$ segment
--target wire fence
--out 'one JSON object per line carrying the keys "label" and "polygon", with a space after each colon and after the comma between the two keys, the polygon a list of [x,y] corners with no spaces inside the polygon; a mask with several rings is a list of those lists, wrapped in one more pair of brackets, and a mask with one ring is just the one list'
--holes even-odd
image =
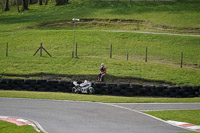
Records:
{"label": "wire fence", "polygon": [[[198,68],[200,68],[200,55],[198,51],[191,48],[192,49],[180,50],[180,49],[169,52],[163,48],[159,48],[143,46],[139,46],[135,45],[134,47],[125,47],[122,45],[109,44],[105,46],[106,45],[93,45],[81,44],[77,44],[77,47],[75,47],[74,52],[74,57],[79,57],[79,58],[87,56],[88,57],[95,57],[110,58],[131,61],[154,62],[167,64],[171,64],[180,65],[181,68],[184,65],[189,65]],[[0,57],[25,57],[34,58],[33,56],[40,47],[40,44],[34,44],[27,46],[28,45],[23,46],[19,45],[12,45],[8,43],[8,45],[6,44],[0,44]],[[73,46],[72,44],[60,45],[49,44],[47,45],[43,44],[43,48],[53,57],[72,57]],[[42,55],[40,55],[40,49],[37,54],[34,56],[39,56],[48,57],[48,53],[47,55],[43,49],[42,51]]]}

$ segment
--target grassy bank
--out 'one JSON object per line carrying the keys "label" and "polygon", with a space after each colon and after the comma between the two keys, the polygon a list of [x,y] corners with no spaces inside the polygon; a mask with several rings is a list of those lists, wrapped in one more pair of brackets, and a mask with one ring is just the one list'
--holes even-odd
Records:
{"label": "grassy bank", "polygon": [[31,5],[29,11],[18,13],[16,7],[11,9],[12,11],[4,13],[1,12],[0,16],[0,27],[1,31],[17,29],[22,29],[27,26],[34,25],[42,22],[62,20],[65,19],[71,19],[75,17],[78,18],[99,18],[108,19],[106,18],[113,19],[125,19],[144,20],[145,22],[149,22],[147,28],[150,29],[154,27],[158,27],[164,29],[168,27],[189,28],[200,28],[199,21],[200,3],[198,0],[194,0],[186,1],[186,0],[178,2],[179,1],[165,2],[110,2],[95,0],[72,0],[69,4],[61,6],[55,6],[55,3],[48,2],[50,3],[45,6],[40,6],[37,4]]}
{"label": "grassy bank", "polygon": [[18,126],[14,124],[3,121],[0,120],[0,132],[3,133],[37,133],[37,130],[36,132],[32,126],[26,126],[28,125],[22,126]]}
{"label": "grassy bank", "polygon": [[109,103],[191,103],[200,102],[200,98],[196,97],[197,98],[163,98],[145,97],[128,97],[112,96],[94,95],[84,95],[78,94],[62,93],[44,92],[37,92],[19,91],[5,91],[1,90],[0,93],[0,97],[20,98],[24,98],[43,99],[48,99],[63,100],[82,101],[98,102]]}
{"label": "grassy bank", "polygon": [[[0,33],[0,38],[3,44],[0,47],[1,52],[0,55],[0,74],[33,74],[42,73],[65,74],[77,75],[81,74],[86,75],[96,75],[99,70],[99,66],[103,61],[108,69],[107,73],[110,75],[122,77],[131,77],[148,79],[153,80],[160,80],[177,84],[199,85],[200,77],[199,65],[200,63],[198,52],[200,48],[198,44],[200,37],[187,37],[160,35],[154,35],[130,33],[119,33],[96,31],[76,31],[76,39],[78,43],[78,59],[72,59],[71,54],[73,47],[73,31],[49,30],[39,31],[41,30],[30,30],[32,31],[8,32]],[[54,57],[50,58],[45,52],[42,57],[39,57],[39,53],[35,57],[33,55],[40,45],[42,40],[44,48]],[[180,69],[179,65],[180,61],[180,52],[184,51],[184,63],[187,68]],[[109,59],[110,47],[111,42],[113,46],[113,58]],[[9,43],[9,50],[8,57],[5,56],[6,44],[7,40]],[[148,48],[148,62],[144,63],[145,57],[145,51],[147,46]],[[127,49],[129,53],[129,61],[126,61]]]}
{"label": "grassy bank", "polygon": [[[171,82],[175,84],[200,85],[200,57],[199,53],[200,47],[199,43],[200,37],[182,36],[160,35],[145,34],[122,32],[116,32],[102,31],[102,29],[117,29],[133,30],[131,24],[116,22],[113,28],[111,22],[106,22],[99,27],[99,23],[94,27],[94,22],[84,25],[81,23],[77,23],[76,40],[78,44],[78,59],[72,59],[71,55],[73,47],[73,37],[74,39],[73,25],[71,22],[63,25],[58,22],[64,22],[73,18],[121,19],[140,20],[149,30],[153,27],[161,27],[162,30],[165,27],[174,27],[186,29],[190,28],[199,30],[199,20],[200,2],[195,0],[190,1],[172,2],[100,2],[97,0],[73,0],[68,4],[61,6],[55,6],[55,3],[50,2],[47,6],[39,6],[38,4],[30,5],[30,10],[23,12],[17,13],[14,7],[8,12],[0,12],[0,19],[0,76],[3,74],[35,74],[42,73],[65,74],[77,75],[81,74],[86,75],[93,75],[98,73],[100,64],[103,62],[107,65],[109,75],[123,77],[142,78],[152,80],[161,80],[167,82]],[[44,53],[42,58],[38,55],[32,56],[39,47],[42,41],[44,48],[54,57],[50,58]],[[185,68],[180,69],[180,61],[181,51],[184,55],[183,63]],[[5,57],[6,45],[7,41],[9,45],[8,57]],[[144,64],[146,52],[146,48],[148,48],[148,62]],[[112,43],[112,59],[109,58],[110,54],[110,46]],[[127,57],[128,52],[129,61],[126,61]]]}

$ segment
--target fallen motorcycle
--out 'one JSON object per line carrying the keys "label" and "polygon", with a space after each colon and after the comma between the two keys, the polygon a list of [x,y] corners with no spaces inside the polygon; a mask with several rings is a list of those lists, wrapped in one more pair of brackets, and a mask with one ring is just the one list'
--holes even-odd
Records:
{"label": "fallen motorcycle", "polygon": [[92,86],[92,82],[85,80],[83,83],[79,84],[75,81],[73,82],[74,86],[72,89],[72,93],[83,94],[95,94],[95,91],[93,87]]}

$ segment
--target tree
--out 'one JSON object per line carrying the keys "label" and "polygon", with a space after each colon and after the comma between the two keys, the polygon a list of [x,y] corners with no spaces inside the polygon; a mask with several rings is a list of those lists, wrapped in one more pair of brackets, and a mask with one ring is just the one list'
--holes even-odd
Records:
{"label": "tree", "polygon": [[69,0],[56,0],[56,5],[65,5],[63,4],[68,3]]}
{"label": "tree", "polygon": [[4,11],[9,11],[9,0],[6,0]]}
{"label": "tree", "polygon": [[49,4],[48,3],[48,0],[45,0],[45,5]]}
{"label": "tree", "polygon": [[20,1],[16,0],[16,3],[18,12],[20,12],[19,6],[19,2]]}
{"label": "tree", "polygon": [[28,5],[28,0],[22,0],[22,11],[27,10],[29,10]]}
{"label": "tree", "polygon": [[43,1],[42,0],[38,0],[39,4],[39,5],[43,5]]}

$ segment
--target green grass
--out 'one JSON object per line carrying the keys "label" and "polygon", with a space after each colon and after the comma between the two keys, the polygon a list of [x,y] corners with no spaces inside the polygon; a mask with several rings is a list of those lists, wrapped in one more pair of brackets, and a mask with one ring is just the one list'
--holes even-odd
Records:
{"label": "green grass", "polygon": [[[78,44],[78,51],[79,59],[72,59],[71,56],[73,40],[73,24],[65,25],[59,25],[55,26],[55,21],[62,20],[70,20],[73,18],[77,18],[124,19],[133,19],[142,20],[151,25],[148,29],[165,25],[168,27],[191,28],[199,28],[199,19],[200,1],[162,2],[100,2],[97,0],[89,0],[85,1],[79,0],[74,0],[69,4],[55,7],[55,3],[50,3],[46,6],[38,6],[38,4],[31,5],[29,11],[17,13],[16,8],[11,8],[11,11],[0,13],[0,78],[4,74],[34,74],[43,73],[64,74],[77,75],[81,74],[86,75],[93,75],[98,73],[99,66],[103,61],[108,68],[108,74],[113,76],[139,78],[154,80],[161,80],[167,82],[171,82],[175,84],[200,85],[200,57],[199,53],[200,47],[199,43],[200,39],[199,37],[160,35],[143,34],[120,32],[104,32],[99,30],[106,28],[111,29],[132,29],[131,25],[126,25],[120,24],[115,27],[109,26],[109,22],[103,27],[93,27],[93,25],[84,27],[84,25],[78,24],[76,34],[76,41]],[[49,58],[45,53],[43,57],[32,57],[35,52],[39,47],[41,41],[43,45],[53,57]],[[184,52],[184,69],[179,68],[181,52]],[[111,42],[113,46],[113,58],[109,60],[109,50]],[[6,42],[9,42],[9,56],[5,57]],[[148,63],[144,63],[146,46],[148,49]],[[129,54],[129,61],[126,61],[127,50]],[[50,24],[54,24],[54,26],[44,25],[45,23]]]}
{"label": "green grass", "polygon": [[178,132],[181,133],[197,133],[195,132]]}
{"label": "green grass", "polygon": [[190,123],[198,125],[200,125],[200,120],[198,116],[200,116],[200,110],[170,110],[168,111],[149,111],[144,113],[146,113],[160,118],[164,120],[172,120],[177,121]]}
{"label": "green grass", "polygon": [[[153,35],[129,33],[120,33],[92,31],[77,31],[76,34],[78,45],[78,51],[79,59],[72,59],[71,55],[73,40],[73,31],[47,30],[42,31],[38,30],[30,30],[32,31],[8,32],[0,33],[0,38],[3,44],[0,47],[1,52],[0,55],[0,74],[32,74],[43,73],[64,74],[77,75],[81,74],[86,75],[96,75],[99,70],[99,66],[103,61],[108,68],[107,73],[113,76],[143,78],[153,80],[159,80],[167,82],[171,82],[176,84],[199,85],[200,83],[200,71],[195,69],[187,68],[179,69],[180,52],[184,50],[184,63],[189,66],[193,64],[200,64],[200,58],[198,52],[200,48],[199,45],[200,38],[196,37],[186,37],[159,35]],[[34,57],[33,55],[40,45],[41,40],[43,45],[53,57],[51,58],[44,54],[44,57],[39,57],[39,53]],[[145,64],[144,59],[146,45],[148,48],[148,57],[149,62]],[[7,40],[9,43],[9,56],[5,58],[5,49]],[[113,45],[113,58],[109,59],[109,49],[111,42]],[[129,51],[129,61],[126,61],[126,56],[127,48]]]}
{"label": "green grass", "polygon": [[191,103],[200,102],[200,98],[196,97],[197,98],[163,98],[145,97],[128,97],[112,96],[94,95],[83,95],[79,94],[63,93],[55,92],[57,93],[49,92],[37,92],[19,91],[5,91],[1,90],[0,93],[0,97],[22,98],[44,99],[50,99],[63,100],[82,101],[98,102],[109,103]]}
{"label": "green grass", "polygon": [[143,20],[149,22],[151,22],[153,26],[159,25],[163,25],[171,27],[179,27],[183,28],[187,27],[192,28],[199,28],[200,15],[199,14],[200,10],[199,5],[200,7],[200,1],[196,0],[176,2],[99,2],[99,0],[84,0],[86,1],[78,0],[73,0],[69,4],[61,6],[55,6],[55,3],[50,3],[46,6],[39,6],[36,4],[29,6],[30,10],[25,12],[17,13],[17,8],[13,8],[11,12],[1,13],[0,16],[0,29],[4,31],[6,30],[17,29],[17,27],[23,28],[25,26],[29,26],[33,24],[38,24],[38,22],[54,21],[59,20],[77,18],[109,18],[130,19]]}
{"label": "green grass", "polygon": [[37,133],[37,130],[36,132],[32,126],[24,125],[26,126],[18,126],[14,124],[3,121],[0,120],[0,132],[3,133]]}

